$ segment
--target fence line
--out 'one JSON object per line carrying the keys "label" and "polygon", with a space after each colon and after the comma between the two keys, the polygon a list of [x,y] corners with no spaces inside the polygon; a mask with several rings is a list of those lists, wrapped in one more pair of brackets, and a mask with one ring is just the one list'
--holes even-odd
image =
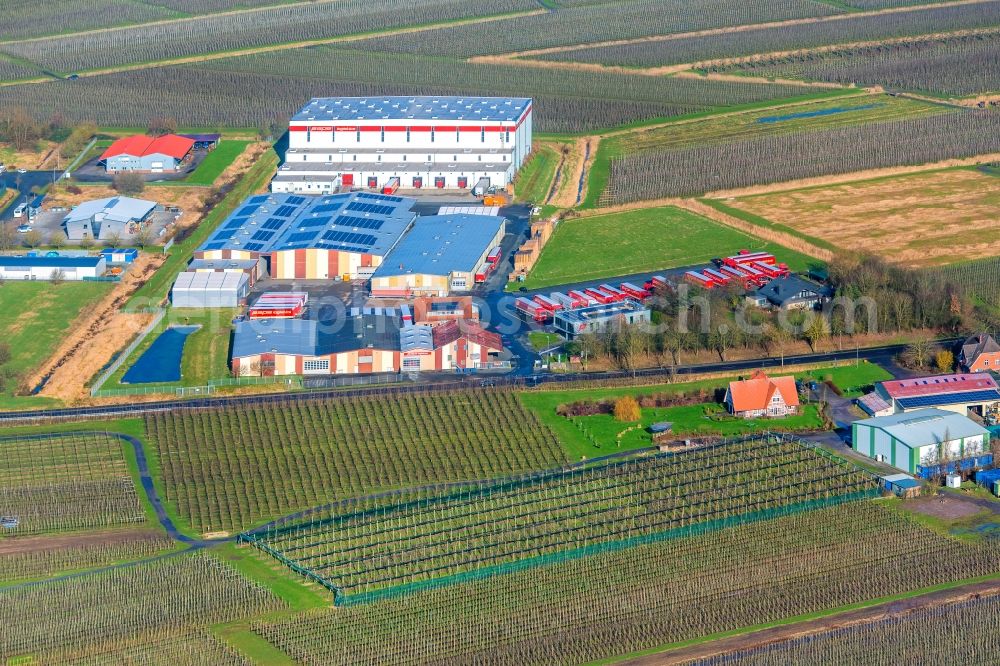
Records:
{"label": "fence line", "polygon": [[[91,397],[107,397],[118,394],[111,392],[101,390],[102,386],[110,377],[125,362],[144,340],[161,322],[166,314],[166,310],[159,309],[151,322],[141,333],[108,367],[98,378],[91,388]],[[132,395],[130,394],[120,394],[123,395]]]}

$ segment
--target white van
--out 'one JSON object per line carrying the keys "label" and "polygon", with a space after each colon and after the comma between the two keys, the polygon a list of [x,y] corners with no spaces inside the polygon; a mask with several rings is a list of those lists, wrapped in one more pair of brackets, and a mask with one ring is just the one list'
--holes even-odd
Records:
{"label": "white van", "polygon": [[22,203],[15,208],[13,215],[14,218],[19,218],[23,217],[27,208],[27,204]]}

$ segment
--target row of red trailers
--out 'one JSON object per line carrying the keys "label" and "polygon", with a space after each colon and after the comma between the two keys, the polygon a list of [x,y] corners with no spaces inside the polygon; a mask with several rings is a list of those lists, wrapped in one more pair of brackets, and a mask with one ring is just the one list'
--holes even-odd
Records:
{"label": "row of red trailers", "polygon": [[666,286],[666,279],[661,276],[655,276],[642,287],[629,283],[622,283],[616,288],[609,284],[605,284],[595,287],[565,292],[554,292],[547,296],[541,294],[530,298],[526,297],[518,298],[515,302],[515,309],[527,319],[542,323],[551,319],[557,311],[572,310],[595,305],[619,302],[629,299],[642,301],[651,296],[651,290],[659,286]]}
{"label": "row of red trailers", "polygon": [[716,266],[698,271],[689,271],[684,274],[686,279],[704,288],[711,288],[736,283],[747,289],[753,289],[764,285],[774,278],[788,276],[790,272],[786,264],[777,262],[772,253],[743,251],[737,254],[718,261]]}
{"label": "row of red trailers", "polygon": [[302,315],[309,295],[303,292],[270,292],[262,295],[248,310],[249,319],[295,318]]}
{"label": "row of red trailers", "polygon": [[492,272],[497,268],[502,257],[502,248],[499,245],[491,250],[487,257],[486,262],[476,271],[475,278],[475,283],[478,284],[484,283]]}

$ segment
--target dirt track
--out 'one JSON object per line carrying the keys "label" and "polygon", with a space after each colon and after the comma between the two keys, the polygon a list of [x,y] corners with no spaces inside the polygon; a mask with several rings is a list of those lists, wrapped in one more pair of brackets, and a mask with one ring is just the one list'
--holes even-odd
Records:
{"label": "dirt track", "polygon": [[92,532],[76,534],[27,537],[13,537],[0,539],[0,556],[62,549],[97,544],[104,544],[108,545],[144,539],[162,537],[160,533],[154,530],[118,530],[106,532]]}
{"label": "dirt track", "polygon": [[868,608],[841,613],[828,617],[757,631],[689,647],[627,660],[619,662],[631,666],[661,666],[685,664],[697,660],[780,643],[837,629],[870,623],[889,618],[902,617],[918,611],[931,609],[982,597],[1000,596],[1000,579],[984,582],[967,584],[956,588],[934,592],[908,599],[880,604]]}
{"label": "dirt track", "polygon": [[966,158],[952,159],[920,165],[884,168],[788,181],[778,183],[710,192],[705,195],[707,198],[720,199],[740,197],[812,187],[830,185],[920,172],[929,170],[963,166],[972,166],[1000,161],[1000,152]]}

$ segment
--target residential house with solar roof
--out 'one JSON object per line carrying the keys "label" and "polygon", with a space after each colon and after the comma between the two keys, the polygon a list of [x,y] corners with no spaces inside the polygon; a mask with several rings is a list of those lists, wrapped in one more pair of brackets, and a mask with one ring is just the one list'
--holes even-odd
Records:
{"label": "residential house with solar roof", "polygon": [[372,275],[370,285],[371,297],[407,297],[416,296],[443,297],[455,292],[463,292],[473,289],[477,269],[484,264],[491,250],[500,245],[506,231],[506,220],[498,216],[456,214],[419,217],[412,228],[392,250]]}
{"label": "residential house with solar roof", "polygon": [[852,424],[852,446],[856,451],[909,473],[926,478],[945,472],[970,470],[992,464],[992,456],[989,450],[989,431],[969,418],[944,409],[926,408],[910,412],[900,413],[857,421]]}
{"label": "residential house with solar roof", "polygon": [[438,96],[378,96],[374,97],[337,97],[312,99],[289,122],[289,146],[270,188],[274,192],[329,194],[341,188],[364,188],[381,191],[385,188],[466,190],[485,178],[490,185],[503,188],[512,181],[532,149],[532,99],[523,98]]}
{"label": "residential house with solar roof", "polygon": [[457,370],[495,367],[503,355],[502,340],[498,334],[484,330],[477,321],[465,320],[451,321],[435,326],[417,324],[407,317],[406,309],[388,308],[352,308],[345,319],[334,321],[299,319],[250,320],[235,324],[232,352],[233,374],[257,376],[359,374]]}
{"label": "residential house with solar roof", "polygon": [[286,194],[267,194],[250,197],[221,223],[195,254],[195,260],[244,260],[265,258],[269,275],[275,279],[332,279],[338,276],[345,280],[368,279],[418,218],[411,209],[415,201],[408,198],[361,192],[318,197]]}
{"label": "residential house with solar roof", "polygon": [[965,415],[971,410],[982,415],[992,411],[1000,400],[1000,387],[991,375],[984,373],[967,373],[939,375],[887,381],[876,383],[874,391],[858,399],[858,405],[871,416],[882,416],[931,408],[935,408]]}

